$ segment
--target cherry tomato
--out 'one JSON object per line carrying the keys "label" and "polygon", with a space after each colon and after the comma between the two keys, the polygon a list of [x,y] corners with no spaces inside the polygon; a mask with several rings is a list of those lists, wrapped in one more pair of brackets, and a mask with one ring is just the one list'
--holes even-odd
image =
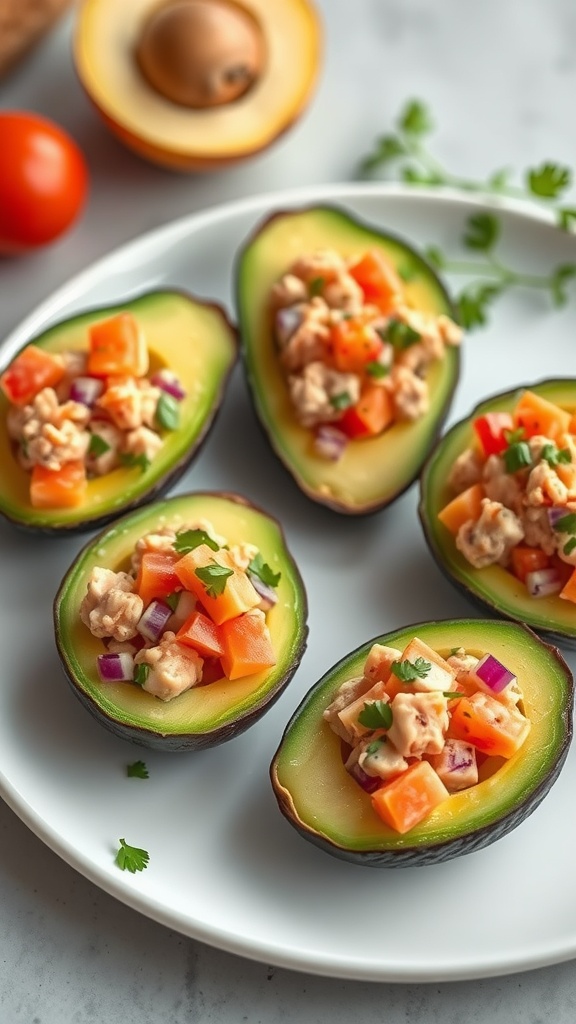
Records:
{"label": "cherry tomato", "polygon": [[15,111],[0,112],[0,254],[7,255],[22,253],[51,242],[69,228],[81,210],[87,194],[88,174],[85,160],[78,146],[64,130],[54,123],[34,113]]}

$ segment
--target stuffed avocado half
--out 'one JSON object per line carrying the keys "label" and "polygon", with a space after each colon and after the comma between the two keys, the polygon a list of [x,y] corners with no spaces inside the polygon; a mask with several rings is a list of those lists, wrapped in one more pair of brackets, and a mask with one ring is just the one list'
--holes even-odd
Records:
{"label": "stuffed avocado half", "polygon": [[198,749],[226,741],[255,723],[279,696],[299,665],[307,639],[307,602],[302,580],[277,521],[235,494],[198,492],[163,500],[125,516],[95,538],[78,555],[61,584],[54,606],[55,637],[60,658],[73,692],[100,723],[119,736],[151,748],[174,751]]}
{"label": "stuffed avocado half", "polygon": [[4,468],[0,481],[0,513],[17,526],[33,531],[59,534],[99,527],[126,511],[162,494],[188,467],[211,427],[237,354],[237,334],[222,307],[177,289],[148,292],[127,302],[78,314],[47,329],[19,351],[0,377],[0,460]]}
{"label": "stuffed avocado half", "polygon": [[458,379],[460,333],[447,292],[431,267],[407,242],[359,220],[345,210],[329,205],[276,212],[262,223],[244,245],[237,260],[236,283],[238,319],[244,363],[256,413],[274,451],[306,495],[340,513],[355,515],[374,511],[392,502],[414,480],[442,425]]}
{"label": "stuffed avocado half", "polygon": [[[519,825],[534,810],[555,782],[566,757],[572,734],[573,678],[561,655],[524,626],[493,620],[463,620],[420,623],[374,639],[340,661],[310,690],[288,724],[271,765],[272,785],[282,813],[303,837],[336,857],[370,867],[421,866],[442,862],[487,846]],[[411,701],[419,722],[414,732],[403,724]],[[441,719],[447,745],[441,754],[434,723]],[[442,690],[426,690],[427,680]]]}
{"label": "stuffed avocado half", "polygon": [[430,551],[444,574],[469,598],[485,610],[524,623],[550,639],[576,647],[576,538],[576,428],[574,418],[576,407],[576,380],[566,378],[546,380],[488,397],[445,434],[432,453],[421,474],[419,516]]}

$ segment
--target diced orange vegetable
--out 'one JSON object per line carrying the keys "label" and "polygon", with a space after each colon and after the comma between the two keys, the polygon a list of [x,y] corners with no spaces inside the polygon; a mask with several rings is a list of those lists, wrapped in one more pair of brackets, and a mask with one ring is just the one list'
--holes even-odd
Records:
{"label": "diced orange vegetable", "polygon": [[561,434],[568,431],[571,419],[571,414],[557,405],[528,390],[523,393],[514,410],[514,419],[517,427],[523,427],[526,437],[531,437],[535,435],[543,435],[554,440]]}
{"label": "diced orange vegetable", "polygon": [[461,526],[469,520],[477,520],[482,511],[481,503],[485,495],[484,488],[478,483],[471,486],[451,500],[438,514],[438,518],[451,533],[456,535]]}
{"label": "diced orange vegetable", "polygon": [[391,397],[387,389],[376,384],[367,384],[364,388],[357,404],[346,409],[337,424],[350,438],[359,438],[379,435],[394,421],[394,410]]}
{"label": "diced orange vegetable", "polygon": [[176,639],[180,642],[195,649],[203,656],[220,658],[225,652],[220,633],[220,628],[210,618],[198,611],[194,611],[176,634]]}
{"label": "diced orange vegetable", "polygon": [[[207,544],[202,544],[183,556],[175,565],[175,570],[184,588],[194,593],[212,620],[219,625],[226,621],[244,613],[260,604],[261,599],[246,573],[236,566],[228,550],[223,548],[215,552]],[[221,594],[213,596],[208,593],[209,587],[196,575],[195,571],[215,564],[233,570],[226,579],[224,588]]]}
{"label": "diced orange vegetable", "polygon": [[468,697],[463,697],[454,708],[451,719],[450,734],[455,737],[470,742],[479,750],[490,755],[510,758],[522,745],[530,729],[530,721],[514,706],[505,705],[489,694],[478,691]]}
{"label": "diced orange vegetable", "polygon": [[66,463],[60,470],[50,470],[36,464],[32,469],[30,485],[30,496],[31,504],[36,508],[55,509],[76,507],[82,504],[85,498],[87,485],[86,471],[84,464],[80,459]]}
{"label": "diced orange vegetable", "polygon": [[372,805],[375,811],[386,824],[400,834],[405,834],[421,822],[441,803],[448,798],[449,793],[429,762],[423,760],[412,764],[404,772],[372,794]]}
{"label": "diced orange vegetable", "polygon": [[569,578],[560,592],[559,597],[576,603],[576,569],[574,569]]}
{"label": "diced orange vegetable", "polygon": [[174,566],[179,557],[176,553],[153,551],[146,551],[142,556],[136,579],[136,591],[142,599],[146,607],[153,599],[161,599],[181,588],[181,582],[175,571]]}
{"label": "diced orange vegetable", "polygon": [[366,365],[377,358],[383,347],[383,342],[369,322],[359,315],[338,321],[332,325],[327,347],[335,367],[342,372],[350,372],[357,373],[362,371]]}
{"label": "diced orange vegetable", "polygon": [[383,312],[390,312],[395,306],[398,298],[402,295],[403,289],[402,282],[393,265],[379,250],[370,250],[349,267],[349,273],[361,287],[366,302],[377,306]]}
{"label": "diced orange vegetable", "polygon": [[267,624],[263,615],[245,614],[223,622],[221,629],[221,637],[224,648],[224,653],[221,659],[222,666],[227,677],[232,680],[259,672],[276,664],[276,657]]}
{"label": "diced orange vegetable", "polygon": [[30,403],[36,395],[45,387],[55,387],[65,374],[64,365],[61,359],[39,347],[31,344],[21,351],[0,377],[0,386],[11,403],[20,406]]}
{"label": "diced orange vegetable", "polygon": [[148,370],[148,353],[144,334],[132,314],[124,312],[92,325],[89,331],[88,373],[97,377],[120,376],[143,376]]}
{"label": "diced orange vegetable", "polygon": [[515,576],[524,583],[528,573],[546,568],[550,565],[550,559],[541,548],[536,548],[523,545],[518,545],[512,549],[511,556],[512,569]]}

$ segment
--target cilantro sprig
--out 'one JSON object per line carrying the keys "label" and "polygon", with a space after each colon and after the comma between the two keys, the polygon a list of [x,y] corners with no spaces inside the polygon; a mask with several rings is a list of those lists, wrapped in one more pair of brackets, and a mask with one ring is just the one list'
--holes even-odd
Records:
{"label": "cilantro sprig", "polygon": [[275,573],[269,565],[264,562],[261,552],[258,552],[251,560],[248,565],[248,572],[253,575],[258,577],[262,583],[273,588],[277,587],[281,578],[281,571]]}
{"label": "cilantro sprig", "polygon": [[204,566],[195,569],[195,574],[203,583],[208,597],[215,598],[223,594],[226,586],[226,581],[233,573],[232,569],[214,562]]}
{"label": "cilantro sprig", "polygon": [[358,722],[362,725],[369,729],[378,729],[380,728],[389,729],[392,724],[393,718],[393,713],[389,703],[381,699],[371,702],[365,702],[362,710],[358,716]]}
{"label": "cilantro sprig", "polygon": [[174,542],[174,547],[175,551],[181,554],[186,554],[203,544],[207,545],[211,550],[215,551],[219,550],[220,546],[204,529],[198,528],[193,528],[179,531]]}
{"label": "cilantro sprig", "polygon": [[405,683],[409,683],[419,679],[425,678],[431,670],[431,663],[422,657],[417,657],[414,662],[407,660],[393,662],[391,666],[392,673],[401,681]]}
{"label": "cilantro sprig", "polygon": [[130,778],[149,779],[149,772],[145,762],[140,759],[126,766],[127,776]]}
{"label": "cilantro sprig", "polygon": [[[576,207],[565,204],[564,197],[574,181],[569,167],[548,161],[526,170],[519,185],[515,183],[509,169],[498,169],[485,180],[475,180],[452,174],[431,153],[426,142],[436,126],[426,104],[415,99],[408,102],[398,116],[393,131],[378,138],[371,153],[364,158],[360,166],[361,177],[383,170],[390,171],[406,183],[429,186],[449,186],[472,192],[527,199],[554,211],[558,224],[564,231],[576,227]],[[558,265],[547,274],[529,274],[508,265],[497,253],[501,237],[501,222],[497,215],[489,212],[477,212],[467,219],[461,241],[464,249],[474,254],[474,258],[456,259],[450,257],[437,245],[429,245],[424,252],[431,264],[441,272],[466,275],[469,281],[455,298],[461,325],[469,330],[484,326],[488,322],[490,310],[495,301],[512,287],[521,286],[547,291],[554,307],[562,307],[568,300],[567,287],[576,276],[576,261]]]}
{"label": "cilantro sprig", "polygon": [[115,862],[121,870],[127,870],[132,873],[146,869],[150,859],[148,851],[127,844],[124,838],[119,840],[120,846],[116,855]]}

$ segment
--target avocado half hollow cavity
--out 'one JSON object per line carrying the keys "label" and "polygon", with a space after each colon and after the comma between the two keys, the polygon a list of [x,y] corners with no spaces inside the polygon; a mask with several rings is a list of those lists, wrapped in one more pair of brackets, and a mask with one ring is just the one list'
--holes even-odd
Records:
{"label": "avocado half hollow cavity", "polygon": [[432,268],[406,242],[359,220],[345,209],[322,205],[276,212],[259,225],[238,255],[236,274],[237,313],[243,359],[256,413],[273,449],[302,491],[311,499],[343,514],[356,515],[380,510],[400,495],[415,479],[440,430],[458,380],[460,332],[449,297]]}
{"label": "avocado half hollow cavity", "polygon": [[443,573],[471,600],[485,610],[524,623],[551,640],[576,647],[576,572],[573,552],[576,547],[576,429],[573,415],[576,408],[576,379],[548,379],[489,397],[446,433],[432,453],[421,474],[419,516],[429,549]]}
{"label": "avocado half hollow cavity", "polygon": [[126,515],[90,542],[77,557],[62,582],[54,606],[55,635],[59,655],[72,690],[90,713],[115,735],[146,747],[169,751],[186,751],[212,746],[231,739],[257,721],[277,699],[296,671],[307,643],[307,601],[302,579],[277,521],[236,494],[197,492],[171,498]]}
{"label": "avocado half hollow cavity", "polygon": [[19,351],[1,376],[0,401],[0,513],[17,526],[33,531],[58,534],[95,528],[165,492],[189,466],[216,417],[237,353],[237,335],[223,308],[176,289],[146,293],[123,304],[83,312],[49,328]]}
{"label": "avocado half hollow cavity", "polygon": [[78,12],[74,49],[76,69],[83,85],[108,127],[130,148],[151,161],[181,171],[207,171],[248,157],[267,147],[297,119],[310,99],[320,63],[321,27],[311,0],[140,0],[83,0]]}
{"label": "avocado half hollow cavity", "polygon": [[[495,620],[461,620],[420,623],[374,639],[340,661],[311,689],[288,724],[271,765],[271,781],[281,811],[302,837],[338,858],[369,867],[427,866],[481,849],[507,834],[531,814],[553,785],[566,758],[572,734],[573,678],[561,655],[524,626]],[[428,718],[428,746],[438,748],[434,725],[449,711],[448,735],[460,740],[448,740],[443,754],[406,756],[410,766],[400,764],[398,751],[410,733],[411,750],[421,742],[405,710],[411,703]],[[427,676],[443,688],[459,657],[462,667],[451,683],[454,700],[425,689]],[[358,715],[375,731],[364,730],[359,738],[365,755],[357,760],[349,739],[360,726]],[[466,788],[456,789],[457,777],[470,771],[470,761],[475,763],[479,781],[468,778]],[[324,717],[327,711],[332,724],[342,707],[345,742]],[[414,826],[398,832],[398,821],[409,824],[415,813],[426,815]],[[375,775],[375,767],[388,764],[389,781]],[[480,684],[469,667],[479,659],[476,672],[493,685]],[[378,806],[393,816],[394,828],[374,809]],[[395,656],[400,678],[388,667]],[[391,681],[373,683],[380,676]],[[405,672],[409,660],[414,672]]]}

